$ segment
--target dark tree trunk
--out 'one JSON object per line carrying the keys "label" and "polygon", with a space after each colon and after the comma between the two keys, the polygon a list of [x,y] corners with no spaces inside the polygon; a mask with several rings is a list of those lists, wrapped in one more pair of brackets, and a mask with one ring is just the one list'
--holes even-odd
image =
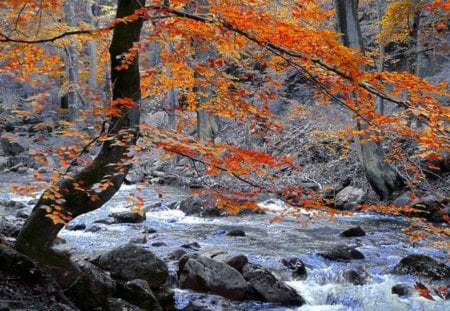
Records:
{"label": "dark tree trunk", "polygon": [[[141,96],[140,89],[140,81],[138,60],[137,56],[127,69],[118,70],[114,69],[121,64],[121,54],[127,52],[139,39],[143,21],[139,19],[133,22],[115,24],[112,41],[110,46],[111,66],[111,79],[113,86],[113,99],[124,98],[132,99],[136,105],[132,107],[126,106],[122,107],[120,116],[112,118],[108,135],[113,139],[104,141],[100,152],[91,165],[87,167],[71,178],[66,179],[57,184],[58,192],[64,201],[58,201],[63,213],[70,213],[72,218],[92,211],[99,208],[111,198],[119,189],[128,171],[127,164],[122,164],[128,157],[128,148],[136,143],[139,120],[139,111],[138,104]],[[63,228],[63,224],[54,222],[48,217],[47,207],[55,207],[56,200],[49,197],[50,192],[46,191],[40,198],[19,234],[15,245],[16,249],[41,263],[47,263],[51,258],[47,255],[52,254],[51,246],[59,231]],[[135,10],[146,4],[144,0],[138,1],[118,0],[117,13],[116,17],[121,18],[134,14]],[[92,188],[94,184],[110,182],[110,186],[105,189],[95,192]],[[76,182],[82,189],[75,187]]]}
{"label": "dark tree trunk", "polygon": [[[360,144],[360,155],[365,173],[367,179],[374,190],[378,194],[381,199],[389,199],[392,195],[396,187],[397,175],[390,165],[384,161],[384,152],[381,146],[369,137],[364,136],[359,138],[368,142]],[[343,34],[343,41],[344,45],[364,51],[363,47],[360,27],[357,15],[358,0],[335,0],[336,13],[339,31]],[[358,121],[357,126],[358,130],[362,130],[367,129],[367,124]]]}

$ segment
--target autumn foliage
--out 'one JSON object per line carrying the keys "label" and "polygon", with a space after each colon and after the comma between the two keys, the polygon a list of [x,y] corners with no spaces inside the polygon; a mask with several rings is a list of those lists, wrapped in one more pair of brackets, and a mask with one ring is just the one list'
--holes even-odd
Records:
{"label": "autumn foliage", "polygon": [[[212,175],[229,174],[248,186],[250,195],[218,188],[210,189],[224,206],[235,212],[239,204],[254,207],[258,193],[268,192],[279,195],[292,205],[327,209],[319,197],[292,185],[281,186],[273,181],[273,170],[287,166],[299,169],[288,156],[275,157],[260,151],[242,149],[230,143],[203,143],[189,136],[184,130],[183,122],[194,122],[189,113],[198,111],[198,95],[197,88],[207,86],[213,94],[201,107],[220,117],[241,119],[250,124],[258,123],[262,132],[279,131],[283,124],[270,113],[270,102],[280,98],[286,72],[291,69],[304,78],[315,91],[316,100],[324,104],[334,103],[345,107],[355,119],[369,125],[363,130],[350,129],[345,138],[368,137],[378,142],[388,142],[390,147],[386,161],[399,164],[405,173],[407,186],[412,187],[425,177],[417,162],[428,161],[430,166],[450,153],[449,122],[450,108],[442,102],[450,95],[447,83],[433,84],[411,73],[373,70],[379,61],[376,51],[369,50],[365,53],[344,46],[334,28],[334,9],[328,1],[273,1],[251,0],[242,1],[224,0],[202,4],[189,0],[170,1],[170,6],[165,6],[163,1],[153,1],[126,18],[112,19],[112,8],[103,3],[95,27],[87,22],[86,13],[79,8],[77,26],[68,26],[64,19],[63,0],[35,1],[4,1],[0,4],[2,20],[0,31],[0,74],[3,79],[12,79],[33,89],[34,99],[31,104],[33,109],[15,109],[10,112],[21,116],[54,113],[53,118],[46,118],[41,128],[52,127],[68,144],[43,147],[34,143],[30,152],[41,164],[51,166],[55,173],[49,179],[37,173],[35,179],[49,182],[45,195],[53,198],[56,203],[48,208],[49,216],[56,222],[67,222],[71,217],[57,204],[60,194],[53,184],[69,177],[81,167],[91,165],[96,146],[108,140],[118,144],[126,144],[126,139],[118,140],[105,129],[110,118],[120,118],[123,109],[141,105],[130,98],[111,99],[99,90],[109,88],[107,51],[108,42],[114,25],[133,22],[141,17],[146,21],[141,40],[122,56],[117,70],[126,70],[140,53],[142,97],[157,102],[164,100],[171,89],[176,89],[183,97],[183,104],[174,108],[178,117],[178,127],[170,131],[144,124],[140,129],[141,141],[136,147],[130,147],[130,155],[157,148],[186,157],[203,166],[204,173]],[[419,1],[406,0],[390,2],[382,20],[383,30],[377,37],[378,44],[408,41],[409,14],[419,9],[430,12],[433,29],[426,30],[438,36],[447,31],[448,3],[441,1]],[[81,101],[76,120],[68,120],[58,115],[63,113],[54,99],[68,92],[76,92]],[[67,80],[62,55],[69,45],[75,45],[80,72],[76,85]],[[98,200],[97,192],[110,186],[109,180],[103,180],[87,190],[78,180],[74,187],[88,192],[92,201]],[[375,103],[379,97],[396,107],[391,114],[377,114]],[[96,64],[94,68],[88,67],[89,52],[85,46],[96,39]],[[415,153],[411,156],[401,147],[405,141],[414,141]],[[157,45],[158,63],[152,64],[147,56]],[[138,209],[143,205],[142,198],[138,194],[132,199]],[[94,75],[98,88],[90,89],[88,79]],[[211,52],[206,59],[197,57],[198,50]],[[404,9],[400,18],[391,16],[401,5]],[[421,121],[422,127],[411,127],[411,118]],[[378,206],[378,210],[389,214],[395,210]],[[121,165],[132,164],[133,160],[126,158]],[[49,164],[48,158],[54,158],[57,164]],[[255,63],[264,70],[255,70]]]}

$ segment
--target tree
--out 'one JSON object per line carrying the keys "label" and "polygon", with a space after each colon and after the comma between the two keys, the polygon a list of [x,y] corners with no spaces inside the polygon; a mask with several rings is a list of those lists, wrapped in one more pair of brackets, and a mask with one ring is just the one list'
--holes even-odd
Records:
{"label": "tree", "polygon": [[[43,262],[52,258],[51,243],[68,220],[98,208],[108,201],[121,185],[132,161],[132,154],[142,149],[158,148],[187,157],[195,163],[203,163],[206,173],[217,175],[224,172],[233,176],[249,187],[246,192],[215,188],[210,190],[220,196],[219,206],[230,205],[235,212],[240,206],[253,207],[260,192],[270,192],[286,198],[295,198],[291,203],[300,206],[325,208],[320,202],[303,195],[303,190],[297,185],[278,185],[270,170],[293,166],[291,159],[283,156],[277,157],[255,150],[245,150],[229,144],[212,144],[187,137],[181,132],[162,132],[154,127],[139,124],[139,105],[142,91],[147,96],[166,94],[171,89],[187,90],[185,111],[196,112],[198,108],[195,89],[195,77],[208,77],[202,81],[214,95],[214,105],[203,105],[211,114],[231,118],[239,118],[257,121],[266,131],[279,128],[268,110],[269,102],[279,95],[273,89],[279,89],[284,71],[291,67],[315,88],[318,101],[336,103],[351,111],[356,120],[368,125],[349,134],[377,141],[385,138],[394,141],[406,137],[417,141],[418,151],[415,156],[430,160],[442,157],[449,149],[447,129],[448,107],[439,105],[438,96],[449,96],[444,85],[433,85],[411,74],[391,72],[369,72],[363,69],[372,62],[357,50],[341,44],[339,36],[333,29],[334,10],[322,10],[320,3],[308,1],[301,5],[294,1],[281,4],[277,1],[210,1],[208,14],[190,12],[184,9],[188,1],[155,2],[145,7],[145,2],[118,0],[116,18],[112,24],[98,29],[86,28],[79,29],[46,27],[46,30],[29,37],[9,28],[0,31],[3,53],[0,60],[5,64],[0,73],[17,73],[22,70],[15,54],[20,48],[31,49],[39,44],[49,44],[72,36],[86,41],[93,35],[105,34],[114,29],[110,49],[112,100],[107,108],[100,104],[91,113],[96,116],[99,135],[83,142],[85,146],[78,149],[60,149],[62,158],[59,162],[65,171],[54,176],[55,183],[43,193],[17,239],[15,248]],[[42,9],[55,12],[61,8],[61,2],[21,1],[3,2],[0,7],[15,9],[5,13],[11,27],[33,22],[21,14],[21,8]],[[173,49],[161,49],[161,68],[139,68],[138,52],[146,49],[146,42],[171,42]],[[374,106],[378,96],[405,108],[398,115],[388,117],[374,113]],[[207,43],[217,52],[202,59],[196,59],[191,37]],[[27,52],[23,60],[33,72],[40,68],[36,64],[51,63],[43,51],[40,59]],[[96,143],[101,143],[101,148],[93,161],[80,161],[81,155]],[[424,129],[417,130],[409,128],[405,122],[411,113],[424,121]],[[240,82],[257,74],[263,82],[255,88]],[[233,66],[240,69],[240,77],[231,76],[225,69]],[[255,72],[252,67],[256,61],[267,69],[264,74]],[[144,29],[145,43],[138,40],[144,19],[150,21]],[[399,99],[397,95],[407,89],[409,100]],[[71,175],[74,162],[82,168]],[[133,149],[139,132],[141,144]],[[65,129],[62,133],[69,136],[74,134]]]}
{"label": "tree", "polygon": [[[385,160],[384,152],[381,145],[366,135],[359,138],[360,155],[367,179],[375,191],[382,199],[386,200],[390,198],[398,185],[397,181],[398,177],[396,173]],[[336,0],[336,12],[339,31],[343,33],[343,41],[344,45],[364,51],[361,32],[357,14],[358,4],[358,0]],[[367,122],[357,121],[357,128],[362,131],[368,128]],[[366,140],[362,144],[361,140]]]}
{"label": "tree", "polygon": [[[53,217],[59,217],[63,219],[70,219],[99,208],[117,192],[125,177],[128,169],[127,161],[128,157],[128,147],[136,142],[139,122],[139,103],[141,96],[138,57],[137,53],[133,55],[131,59],[123,56],[131,51],[135,42],[139,41],[143,21],[140,16],[126,23],[122,22],[116,23],[109,51],[111,56],[111,78],[113,85],[113,99],[112,104],[115,111],[110,121],[109,129],[101,150],[91,165],[87,167],[72,178],[65,179],[43,193],[23,227],[16,241],[15,248],[44,264],[48,260],[53,260],[50,249],[51,245],[59,231],[63,228],[64,224],[47,217],[53,210]],[[118,1],[116,18],[119,19],[134,15],[136,10],[141,9],[141,4],[145,6],[145,0],[140,2],[120,0]],[[126,68],[120,68],[126,62]]]}

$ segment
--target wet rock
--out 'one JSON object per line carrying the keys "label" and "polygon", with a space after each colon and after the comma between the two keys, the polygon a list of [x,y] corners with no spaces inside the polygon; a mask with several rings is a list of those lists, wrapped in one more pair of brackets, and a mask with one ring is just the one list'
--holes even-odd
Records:
{"label": "wet rock", "polygon": [[185,256],[180,260],[179,281],[180,288],[187,289],[199,292],[205,292],[222,296],[223,297],[234,300],[243,300],[248,286],[246,281],[240,273],[235,269],[224,263],[213,260],[206,257],[198,256]]}
{"label": "wet rock", "polygon": [[147,243],[147,236],[145,235],[140,235],[142,236],[138,236],[130,238],[129,243],[139,244],[143,244]]}
{"label": "wet rock", "polygon": [[346,230],[340,233],[340,236],[343,237],[354,237],[365,236],[366,234],[364,230],[359,226],[355,227],[353,227]]}
{"label": "wet rock", "polygon": [[220,216],[223,212],[217,208],[215,199],[211,196],[203,195],[201,196],[191,196],[185,199],[180,202],[177,208],[182,211],[189,216],[193,215],[203,217],[213,217]]}
{"label": "wet rock", "polygon": [[82,223],[78,224],[69,224],[65,229],[70,231],[74,231],[85,230],[86,228],[86,224]]}
{"label": "wet rock", "polygon": [[232,229],[234,230],[230,230],[227,234],[229,236],[239,237],[243,237],[247,235],[246,234],[243,230],[239,229]]}
{"label": "wet rock", "polygon": [[354,208],[363,201],[364,193],[365,195],[364,190],[352,186],[348,186],[336,194],[335,201],[335,206],[337,209],[346,210],[351,210]]}
{"label": "wet rock", "polygon": [[118,298],[109,298],[106,303],[104,308],[108,311],[142,311],[142,309],[137,306],[133,305],[122,299]]}
{"label": "wet rock", "polygon": [[29,217],[29,213],[28,210],[24,209],[20,209],[22,210],[17,211],[16,216],[18,218],[27,219]]}
{"label": "wet rock", "polygon": [[117,295],[132,304],[135,305],[144,310],[156,310],[154,311],[162,310],[161,306],[160,306],[154,293],[150,288],[147,282],[143,280],[139,279],[134,279],[136,280],[129,281],[119,288],[117,292]]}
{"label": "wet rock", "polygon": [[93,225],[88,228],[84,230],[86,231],[84,232],[90,232],[94,233],[102,230],[102,228],[101,227],[96,225]]}
{"label": "wet rock", "polygon": [[289,269],[293,278],[297,280],[305,280],[307,277],[307,273],[305,265],[299,258],[293,257],[288,259],[284,258],[281,261],[282,264]]}
{"label": "wet rock", "polygon": [[147,227],[145,227],[142,232],[143,233],[148,234],[152,234],[157,232],[157,230],[153,228]]}
{"label": "wet rock", "polygon": [[78,263],[81,273],[76,283],[71,286],[66,292],[67,296],[82,310],[94,310],[95,308],[103,306],[113,294],[116,288],[116,285],[109,275],[92,264],[83,260],[82,262]]}
{"label": "wet rock", "polygon": [[181,249],[176,249],[168,254],[168,259],[171,260],[178,260],[186,254],[188,253],[185,250]]}
{"label": "wet rock", "polygon": [[348,262],[353,259],[363,259],[365,258],[363,254],[354,248],[343,245],[338,245],[329,251],[324,253],[319,253],[318,255],[330,260]]}
{"label": "wet rock", "polygon": [[22,226],[24,222],[24,219],[20,218],[10,217],[1,217],[0,220],[0,234],[4,235],[6,237],[11,237],[16,238],[19,233]]}
{"label": "wet rock", "polygon": [[400,261],[393,269],[393,274],[406,274],[420,276],[438,280],[448,278],[450,278],[450,267],[449,267],[443,263],[439,263],[434,259],[425,255],[416,254],[412,254],[400,260]]}
{"label": "wet rock", "polygon": [[351,269],[344,271],[342,275],[345,281],[354,285],[364,285],[365,283],[365,281],[363,277],[356,271]]}
{"label": "wet rock", "polygon": [[201,248],[200,244],[197,242],[190,242],[192,243],[188,243],[181,245],[182,248],[193,249],[193,250],[197,250]]}
{"label": "wet rock", "polygon": [[241,254],[237,255],[224,254],[220,254],[212,258],[217,261],[223,262],[241,272],[244,265],[248,263],[248,258],[244,255]]}
{"label": "wet rock", "polygon": [[305,303],[304,299],[293,289],[277,279],[275,277],[270,271],[258,265],[247,263],[242,269],[242,274],[249,283],[253,292],[250,291],[251,298],[258,298],[263,301],[275,303],[279,303],[285,305],[300,306]]}
{"label": "wet rock", "polygon": [[146,216],[143,212],[143,214],[132,212],[124,211],[126,212],[122,212],[114,213],[110,215],[109,216],[114,218],[114,222],[117,223],[141,223],[146,220]]}
{"label": "wet rock", "polygon": [[394,285],[391,289],[391,293],[394,294],[396,294],[401,297],[408,296],[410,296],[414,291],[414,289],[410,286],[406,284],[396,284],[398,285]]}
{"label": "wet rock", "polygon": [[112,276],[127,281],[137,279],[144,279],[153,288],[162,285],[167,280],[168,274],[168,267],[163,261],[150,251],[142,247],[137,246],[133,244],[127,244],[116,248],[102,255],[94,261],[100,268],[110,270]]}
{"label": "wet rock", "polygon": [[94,221],[95,224],[101,224],[110,225],[115,223],[115,219],[113,218],[104,218],[106,219],[102,219]]}
{"label": "wet rock", "polygon": [[155,242],[151,244],[151,246],[156,247],[168,246],[163,242]]}

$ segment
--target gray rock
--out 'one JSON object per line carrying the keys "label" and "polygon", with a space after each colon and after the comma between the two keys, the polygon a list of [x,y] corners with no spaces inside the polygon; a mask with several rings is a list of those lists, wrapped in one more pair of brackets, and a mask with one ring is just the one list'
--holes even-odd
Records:
{"label": "gray rock", "polygon": [[116,288],[116,285],[109,275],[92,264],[85,261],[78,263],[81,271],[81,274],[77,282],[66,291],[67,296],[80,308],[83,310],[91,310],[104,305],[113,294]]}
{"label": "gray rock", "polygon": [[402,275],[406,274],[418,276],[425,277],[438,280],[448,278],[450,278],[450,267],[449,267],[443,263],[439,263],[434,259],[428,256],[424,255],[416,254],[412,254],[400,260],[400,261],[393,269],[393,273]]}
{"label": "gray rock", "polygon": [[365,284],[365,280],[364,279],[357,271],[350,269],[345,271],[344,271],[342,275],[345,281],[354,285],[361,285]]}
{"label": "gray rock", "polygon": [[215,255],[214,260],[223,262],[234,268],[239,271],[242,271],[243,266],[248,263],[248,258],[244,255],[240,254],[238,255],[220,254],[216,256]]}
{"label": "gray rock", "polygon": [[117,223],[141,223],[146,220],[146,216],[145,213],[141,214],[138,213],[125,211],[126,212],[122,212],[114,213],[110,215],[109,216],[114,218],[114,222]]}
{"label": "gray rock", "polygon": [[304,299],[293,289],[277,279],[270,271],[258,265],[247,263],[242,270],[242,274],[247,281],[249,282],[251,287],[254,292],[253,297],[248,297],[268,302],[275,303],[279,303],[285,305],[300,306],[305,303]]}
{"label": "gray rock", "polygon": [[284,258],[280,262],[289,269],[293,278],[297,280],[305,280],[307,277],[307,273],[305,265],[299,258],[293,257],[288,259]]}
{"label": "gray rock", "polygon": [[409,296],[413,293],[414,289],[410,286],[406,284],[396,284],[398,285],[394,285],[391,289],[391,293],[394,294],[396,294],[401,297],[408,296]]}
{"label": "gray rock", "polygon": [[319,253],[318,255],[330,260],[348,262],[353,259],[363,259],[365,258],[363,254],[354,248],[343,245],[337,245],[337,246],[330,250],[330,251],[323,253]]}
{"label": "gray rock", "polygon": [[358,227],[353,227],[346,230],[340,233],[340,236],[343,237],[354,237],[365,236],[366,233],[365,232],[360,226],[356,226]]}
{"label": "gray rock", "polygon": [[362,202],[365,193],[362,189],[351,186],[348,186],[336,194],[335,201],[335,207],[339,209],[346,210],[350,210],[354,208],[359,204]]}
{"label": "gray rock", "polygon": [[232,229],[234,230],[230,230],[227,234],[229,236],[239,237],[243,237],[246,236],[245,232],[243,230],[239,229]]}
{"label": "gray rock", "polygon": [[168,259],[173,260],[178,260],[186,254],[188,253],[185,250],[181,249],[176,249],[168,254]]}
{"label": "gray rock", "polygon": [[122,288],[118,291],[117,295],[134,305],[135,305],[144,310],[152,310],[158,311],[162,309],[158,302],[156,297],[146,281],[139,279],[134,279],[136,280],[129,281],[124,284]]}
{"label": "gray rock", "polygon": [[137,246],[133,244],[127,244],[114,249],[109,252],[102,255],[96,260],[96,263],[100,268],[110,270],[113,277],[128,281],[135,279],[144,279],[153,288],[162,285],[167,280],[168,274],[168,267],[163,261],[150,251],[142,247]]}
{"label": "gray rock", "polygon": [[[193,290],[193,291],[209,293],[219,295],[226,298],[234,300],[240,300],[244,299],[248,287],[247,283],[241,274],[235,269],[224,263],[213,260],[206,257],[192,257],[184,256],[180,261],[179,282],[180,288]],[[186,261],[182,259],[188,257]]]}

